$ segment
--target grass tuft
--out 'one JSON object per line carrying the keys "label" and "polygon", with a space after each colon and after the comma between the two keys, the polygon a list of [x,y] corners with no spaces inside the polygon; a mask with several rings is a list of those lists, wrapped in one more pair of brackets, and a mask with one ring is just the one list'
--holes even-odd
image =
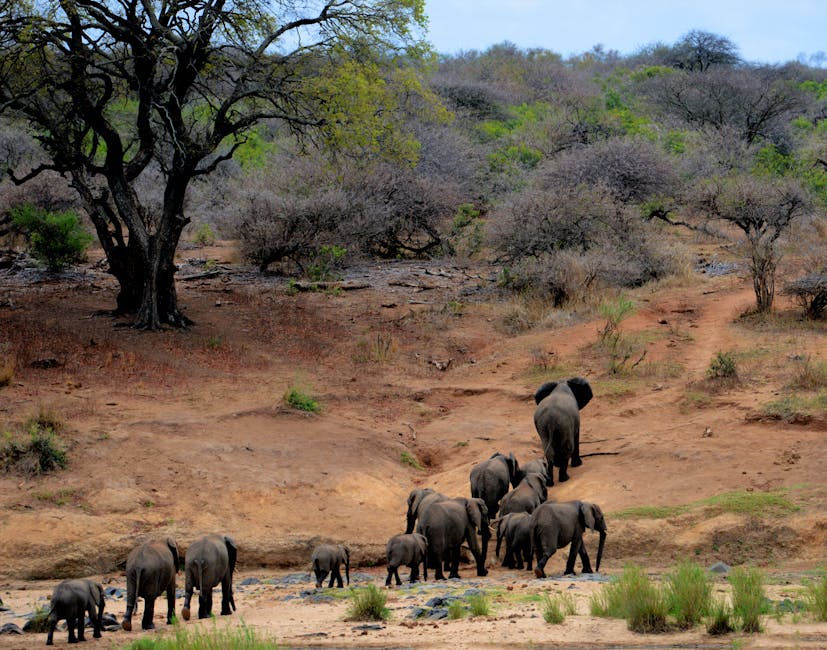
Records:
{"label": "grass tuft", "polygon": [[348,612],[347,620],[358,621],[374,620],[375,621],[387,620],[390,616],[390,610],[386,607],[387,598],[387,594],[376,587],[376,585],[371,584],[364,588],[355,588],[351,589],[351,602]]}
{"label": "grass tuft", "polygon": [[136,640],[125,646],[123,650],[269,650],[279,647],[274,641],[259,637],[255,630],[243,624],[239,627],[228,627],[224,629],[218,629],[214,623],[212,629],[206,628],[188,628],[176,623],[173,634],[162,634],[147,636]]}
{"label": "grass tuft", "polygon": [[307,389],[297,384],[289,386],[284,395],[284,402],[291,407],[303,411],[311,413],[319,413],[321,408],[317,400],[312,397],[308,394]]}
{"label": "grass tuft", "polygon": [[593,595],[591,601],[591,613],[596,616],[620,618],[626,619],[629,629],[636,632],[650,633],[666,631],[669,627],[667,620],[668,609],[666,599],[662,589],[651,581],[641,568],[634,565],[627,565],[622,574]]}
{"label": "grass tuft", "polygon": [[805,601],[809,610],[813,613],[814,617],[817,621],[827,621],[827,573],[817,581],[805,585]]}
{"label": "grass tuft", "polygon": [[491,606],[489,597],[484,593],[468,595],[467,600],[471,616],[489,616],[491,613]]}
{"label": "grass tuft", "polygon": [[413,468],[419,470],[423,470],[423,465],[419,461],[414,455],[407,451],[402,451],[400,457],[402,464]]}
{"label": "grass tuft", "polygon": [[669,611],[674,618],[678,627],[688,629],[700,623],[710,610],[712,593],[712,585],[708,575],[704,569],[696,563],[691,561],[685,561],[678,564],[675,570],[666,576],[666,598]]}
{"label": "grass tuft", "polygon": [[713,598],[711,600],[706,629],[708,634],[713,635],[721,635],[730,633],[734,631],[734,627],[732,621],[732,611],[727,601],[723,598]]}
{"label": "grass tuft", "polygon": [[66,448],[55,432],[59,428],[63,427],[62,422],[52,414],[41,409],[39,413],[26,421],[25,426],[28,438],[21,439],[7,432],[0,446],[0,468],[4,471],[14,471],[31,476],[48,473],[66,467],[68,460]]}
{"label": "grass tuft", "polygon": [[749,633],[762,631],[761,616],[765,613],[767,601],[764,588],[764,576],[759,569],[752,567],[736,567],[728,577],[732,587],[732,606],[733,614],[742,630]]}
{"label": "grass tuft", "polygon": [[546,623],[553,624],[562,624],[567,615],[574,615],[577,613],[576,604],[572,595],[568,593],[559,593],[552,595],[548,594],[544,594],[541,603],[542,616]]}
{"label": "grass tuft", "polygon": [[456,620],[460,619],[464,617],[466,613],[466,608],[464,603],[460,600],[453,600],[449,602],[447,609],[448,611],[448,618],[451,620]]}

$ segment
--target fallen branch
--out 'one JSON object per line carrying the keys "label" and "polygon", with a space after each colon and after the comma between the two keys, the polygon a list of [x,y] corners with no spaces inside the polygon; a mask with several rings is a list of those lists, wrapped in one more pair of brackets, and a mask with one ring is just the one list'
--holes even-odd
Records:
{"label": "fallen branch", "polygon": [[586,457],[604,455],[612,455],[610,456],[618,455],[621,453],[619,452],[591,452],[589,453],[581,454],[580,456],[581,458]]}
{"label": "fallen branch", "polygon": [[213,277],[217,276],[223,272],[222,270],[218,269],[213,269],[205,272],[188,275],[177,278],[181,281],[190,281],[200,279]]}

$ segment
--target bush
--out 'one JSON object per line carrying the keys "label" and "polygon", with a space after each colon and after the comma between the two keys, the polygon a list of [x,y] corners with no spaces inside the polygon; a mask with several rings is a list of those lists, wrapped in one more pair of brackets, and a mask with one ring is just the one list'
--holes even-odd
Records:
{"label": "bush", "polygon": [[472,616],[489,616],[491,612],[490,600],[485,593],[471,594],[467,598],[469,609]]}
{"label": "bush", "polygon": [[712,361],[707,371],[707,376],[712,379],[727,378],[733,378],[737,377],[737,370],[735,358],[731,352],[726,352],[718,351]]}
{"label": "bush", "polygon": [[284,402],[289,406],[305,412],[314,413],[320,412],[321,408],[318,402],[314,398],[307,394],[306,389],[297,385],[292,385],[285,391],[284,398]]}
{"label": "bush", "polygon": [[720,635],[729,633],[734,631],[731,618],[732,616],[732,610],[724,598],[714,598],[711,601],[706,630],[709,635]]}
{"label": "bush", "polygon": [[712,594],[712,586],[708,576],[704,569],[694,562],[686,561],[679,564],[673,572],[667,575],[666,596],[670,614],[675,618],[678,628],[689,628],[699,623],[709,613]]}
{"label": "bush", "polygon": [[203,223],[194,230],[192,241],[199,246],[211,246],[215,244],[216,240],[216,235],[211,225],[207,223]]}
{"label": "bush", "polygon": [[68,462],[66,448],[51,427],[42,428],[34,423],[28,425],[27,431],[29,435],[28,439],[22,440],[13,438],[11,434],[6,433],[4,442],[0,447],[0,467],[5,471],[15,471],[27,475],[39,475],[65,468]]}
{"label": "bush", "polygon": [[370,584],[366,588],[354,589],[351,590],[351,604],[348,611],[348,620],[387,620],[390,616],[390,611],[386,606],[387,598],[387,594],[376,587],[376,585]]}
{"label": "bush", "polygon": [[814,319],[822,318],[827,307],[827,274],[809,274],[789,283],[784,290],[784,294],[792,296],[798,305],[802,307],[807,317]]}
{"label": "bush", "polygon": [[629,630],[646,633],[663,631],[668,628],[667,620],[668,608],[662,589],[653,584],[641,568],[633,565],[627,565],[619,578],[614,579],[600,591],[593,595],[591,601],[591,615],[606,617],[626,618]]}
{"label": "bush", "polygon": [[806,585],[805,598],[808,608],[813,614],[817,621],[827,621],[827,573],[816,582],[810,583]]}
{"label": "bush", "polygon": [[554,595],[544,594],[542,602],[542,616],[546,623],[553,624],[561,624],[567,615],[572,615],[576,614],[576,605],[571,594],[565,593],[558,593]]}
{"label": "bush", "polygon": [[732,588],[732,609],[734,617],[739,621],[740,628],[746,632],[758,632],[762,631],[761,616],[765,613],[766,605],[766,596],[764,592],[764,577],[760,570],[756,568],[735,567],[729,578]]}
{"label": "bush", "polygon": [[31,252],[35,258],[44,263],[49,271],[59,271],[73,264],[84,260],[86,249],[92,241],[92,236],[82,228],[77,213],[73,211],[53,212],[39,209],[27,204],[11,209],[12,220],[16,228],[22,231],[28,240]]}

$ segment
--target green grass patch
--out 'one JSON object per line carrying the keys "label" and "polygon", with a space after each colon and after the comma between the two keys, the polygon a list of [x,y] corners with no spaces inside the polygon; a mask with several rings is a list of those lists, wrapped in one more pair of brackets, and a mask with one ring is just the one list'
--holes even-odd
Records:
{"label": "green grass patch", "polygon": [[28,436],[15,436],[10,433],[6,432],[0,445],[0,469],[4,471],[12,471],[26,475],[33,476],[49,473],[66,467],[68,463],[67,448],[51,428],[41,429],[31,423],[28,427]]}
{"label": "green grass patch", "polygon": [[717,636],[730,633],[734,631],[734,627],[732,619],[732,610],[726,599],[721,597],[714,597],[711,600],[709,613],[707,619],[706,629],[708,634]]}
{"label": "green grass patch", "polygon": [[283,397],[285,404],[293,408],[310,413],[319,413],[321,408],[317,400],[309,394],[308,389],[298,384],[293,384],[287,388]]}
{"label": "green grass patch", "polygon": [[468,595],[467,600],[469,610],[472,616],[489,616],[491,613],[491,604],[489,596],[483,593]]}
{"label": "green grass patch", "polygon": [[229,627],[219,630],[214,623],[212,628],[198,627],[186,627],[176,623],[172,634],[157,634],[137,639],[122,648],[126,650],[271,650],[279,647],[275,641],[260,637],[256,631],[242,623],[241,627]]}
{"label": "green grass patch", "polygon": [[348,611],[347,620],[356,621],[382,621],[390,618],[390,610],[386,607],[387,599],[387,594],[379,589],[376,585],[371,584],[364,588],[355,588],[351,589],[351,601]]}
{"label": "green grass patch", "polygon": [[648,633],[665,631],[670,628],[667,620],[668,610],[667,601],[662,588],[651,581],[641,568],[630,564],[625,567],[621,576],[612,579],[609,584],[593,594],[590,605],[592,615],[601,617],[624,618],[630,630],[637,632]]}
{"label": "green grass patch", "polygon": [[827,574],[823,574],[819,580],[806,583],[804,595],[805,601],[809,610],[817,621],[827,621]]}
{"label": "green grass patch", "polygon": [[827,408],[827,392],[821,392],[813,396],[793,394],[786,395],[777,400],[765,404],[762,408],[763,415],[791,422],[803,419],[808,419],[814,416],[823,414]]}
{"label": "green grass patch", "polygon": [[663,519],[678,516],[689,512],[691,506],[685,505],[678,505],[676,506],[642,506],[629,508],[613,514],[612,517],[618,519]]}
{"label": "green grass patch", "polygon": [[797,364],[794,375],[789,385],[790,389],[797,390],[814,391],[827,388],[827,361],[813,361],[808,355],[802,363]]}
{"label": "green grass patch", "polygon": [[422,465],[417,458],[407,451],[402,451],[400,457],[402,464],[413,468],[419,470],[423,469]]}
{"label": "green grass patch", "polygon": [[687,629],[699,624],[710,611],[712,594],[712,584],[708,573],[699,564],[689,561],[683,561],[671,572],[666,575],[666,599],[669,612],[679,628]]}
{"label": "green grass patch", "polygon": [[723,511],[751,515],[749,516],[772,515],[779,516],[799,511],[800,507],[791,500],[788,495],[788,488],[766,492],[754,492],[738,491],[721,494],[696,502],[698,505],[719,508]]}
{"label": "green grass patch", "polygon": [[460,600],[454,600],[449,603],[447,608],[448,614],[448,618],[451,620],[457,620],[463,618],[467,612],[465,604]]}

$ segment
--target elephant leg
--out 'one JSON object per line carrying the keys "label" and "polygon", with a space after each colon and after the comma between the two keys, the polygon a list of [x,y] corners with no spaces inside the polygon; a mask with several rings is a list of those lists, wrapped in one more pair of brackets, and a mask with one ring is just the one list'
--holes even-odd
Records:
{"label": "elephant leg", "polygon": [[137,598],[136,590],[136,586],[133,578],[128,578],[127,583],[127,590],[126,609],[122,623],[122,629],[125,631],[132,631],[132,625],[131,621],[135,607]]}
{"label": "elephant leg", "polygon": [[331,570],[329,579],[328,584],[328,588],[333,588],[335,580],[335,570]]}
{"label": "elephant leg", "polygon": [[392,584],[391,583],[394,571],[392,567],[388,564],[387,571],[387,575],[385,583],[385,586],[388,587]]}
{"label": "elephant leg", "polygon": [[342,588],[344,587],[343,580],[341,575],[341,571],[337,566],[336,573],[336,578],[337,586],[338,588]]}
{"label": "elephant leg", "polygon": [[532,563],[533,559],[531,546],[526,543],[523,547],[522,551],[526,564],[526,569],[531,572],[532,569]]}
{"label": "elephant leg", "polygon": [[221,610],[220,615],[232,615],[231,604],[233,600],[232,585],[232,579],[228,572],[222,580],[222,591]]}
{"label": "elephant leg", "polygon": [[418,575],[419,573],[418,562],[414,562],[409,566],[410,570],[409,579],[409,583],[413,583],[417,582],[419,577]]}
{"label": "elephant leg", "polygon": [[582,539],[575,538],[573,539],[569,550],[569,555],[566,564],[565,575],[575,575],[574,567],[577,556],[579,552],[579,549],[582,544]]}
{"label": "elephant leg", "polygon": [[428,552],[429,561],[434,569],[434,575],[436,580],[446,580],[443,572],[443,567],[442,558],[436,553],[430,550]]}
{"label": "elephant leg", "polygon": [[458,572],[460,556],[460,547],[458,546],[450,549],[450,565],[449,578],[458,578],[460,577]]}
{"label": "elephant leg", "polygon": [[82,610],[77,619],[77,636],[78,642],[86,642],[85,633],[85,612]]}
{"label": "elephant leg", "polygon": [[511,545],[506,538],[505,553],[502,564],[503,568],[514,568],[514,558],[512,545]]}
{"label": "elephant leg", "polygon": [[582,465],[582,460],[580,456],[580,441],[579,426],[574,435],[574,447],[571,462],[571,467],[578,467]]}
{"label": "elephant leg", "polygon": [[566,458],[561,461],[559,468],[558,477],[559,482],[564,482],[568,481],[570,477],[567,472],[568,464],[568,458]]}
{"label": "elephant leg", "polygon": [[521,547],[518,545],[514,545],[515,551],[514,549],[513,556],[515,559],[515,568],[518,570],[522,570],[524,567],[523,553]]}
{"label": "elephant leg", "polygon": [[548,553],[550,554],[543,553],[538,549],[536,556],[537,562],[534,571],[536,578],[545,578],[546,576],[544,569],[547,562],[554,553]]}
{"label": "elephant leg", "polygon": [[578,552],[578,554],[581,560],[582,569],[582,573],[593,573],[589,557],[585,548],[585,545],[581,537],[580,546]]}
{"label": "elephant leg", "polygon": [[144,613],[142,619],[142,629],[147,630],[156,629],[153,621],[154,617],[155,598],[144,597]]}
{"label": "elephant leg", "polygon": [[78,642],[76,634],[76,629],[77,625],[76,621],[76,617],[67,617],[66,621],[68,629],[68,643],[73,644]]}
{"label": "elephant leg", "polygon": [[167,613],[166,620],[167,624],[173,624],[175,617],[175,607],[176,585],[174,579],[171,585],[167,587],[166,591],[167,601]]}
{"label": "elephant leg", "polygon": [[49,627],[47,635],[46,645],[53,645],[53,636],[57,625],[58,619],[51,616],[49,618]]}
{"label": "elephant leg", "polygon": [[319,569],[315,569],[316,583],[316,588],[322,588],[324,580],[327,574],[327,572]]}
{"label": "elephant leg", "polygon": [[183,599],[183,604],[181,612],[181,615],[184,620],[190,620],[191,613],[190,609],[190,605],[194,590],[195,587],[193,578],[190,574],[190,569],[185,572],[187,573],[185,581],[185,591]]}

